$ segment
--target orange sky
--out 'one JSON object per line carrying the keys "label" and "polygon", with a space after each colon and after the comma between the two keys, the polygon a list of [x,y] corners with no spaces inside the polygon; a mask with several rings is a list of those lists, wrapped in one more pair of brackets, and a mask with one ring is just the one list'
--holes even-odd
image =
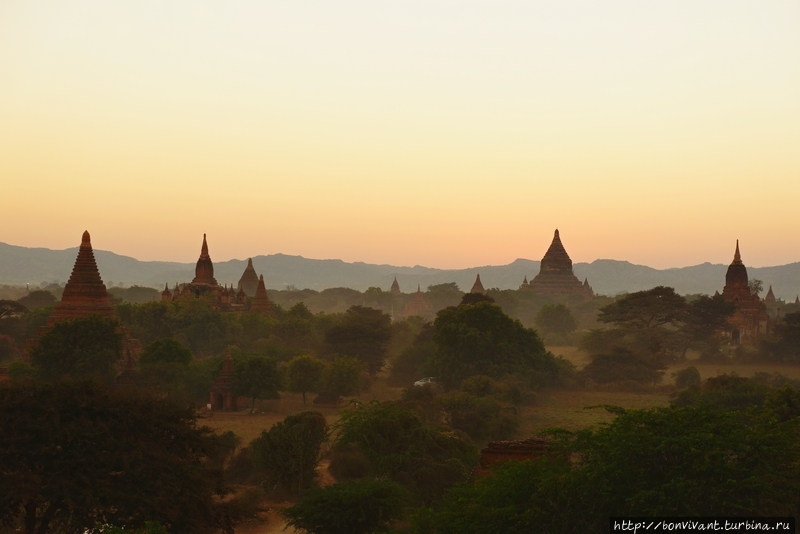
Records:
{"label": "orange sky", "polygon": [[697,3],[609,2],[338,2],[330,6],[299,0],[295,2],[2,2],[0,15],[0,242],[61,249],[78,245],[84,228],[91,231],[95,247],[144,259],[195,261],[205,231],[214,261],[277,253],[401,265],[463,267],[541,258],[557,227],[574,262],[609,257],[659,267],[729,262],[738,237],[746,264],[760,266],[800,261],[800,31],[800,5],[795,1],[709,1]]}

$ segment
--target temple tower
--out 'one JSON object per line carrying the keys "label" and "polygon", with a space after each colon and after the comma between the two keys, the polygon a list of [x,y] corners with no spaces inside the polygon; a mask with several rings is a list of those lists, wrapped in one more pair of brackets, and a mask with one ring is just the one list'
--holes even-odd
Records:
{"label": "temple tower", "polygon": [[265,286],[263,276],[262,274],[259,278],[255,295],[252,301],[250,310],[256,312],[266,315],[271,315],[273,314],[271,301],[269,300]]}
{"label": "temple tower", "polygon": [[476,279],[476,280],[472,287],[470,291],[470,293],[476,293],[485,295],[486,293],[485,289],[484,288],[480,279],[480,275],[478,273]]}
{"label": "temple tower", "polygon": [[421,287],[418,283],[418,289],[407,303],[405,309],[405,317],[418,316],[428,319],[431,314],[431,305],[426,301],[422,292],[421,291]]}
{"label": "temple tower", "polygon": [[254,297],[259,283],[259,278],[254,269],[252,261],[249,257],[247,265],[238,283],[237,289],[243,290],[248,297]]}
{"label": "temple tower", "polygon": [[550,246],[541,261],[540,271],[529,284],[529,288],[540,295],[552,295],[577,294],[589,298],[594,297],[593,292],[588,284],[588,280],[582,284],[573,272],[573,264],[560,239],[559,231],[556,229]]}
{"label": "temple tower", "polygon": [[72,273],[64,289],[61,301],[57,304],[48,320],[46,325],[51,326],[57,322],[85,317],[91,315],[99,315],[105,318],[115,318],[115,312],[110,304],[107,291],[99,273],[94,256],[89,233],[85,231],[82,236],[82,240]]}
{"label": "temple tower", "polygon": [[230,348],[228,348],[223,362],[222,369],[220,373],[213,383],[210,392],[209,405],[212,410],[227,411],[237,411],[236,398],[233,394],[233,379],[234,363],[231,355]]}
{"label": "temple tower", "polygon": [[401,291],[396,276],[395,277],[390,289],[390,293],[394,295],[400,295]]}
{"label": "temple tower", "polygon": [[219,285],[214,277],[214,267],[209,255],[207,242],[206,239],[206,234],[204,234],[203,241],[201,249],[201,253],[196,265],[196,273],[195,277],[192,281],[192,284],[201,284],[213,286]]}
{"label": "temple tower", "polygon": [[726,272],[726,281],[722,294],[723,298],[735,304],[736,310],[729,320],[729,327],[727,331],[732,343],[754,345],[762,335],[767,333],[769,321],[766,306],[757,295],[751,294],[747,270],[741,258],[738,241],[737,239],[734,257]]}

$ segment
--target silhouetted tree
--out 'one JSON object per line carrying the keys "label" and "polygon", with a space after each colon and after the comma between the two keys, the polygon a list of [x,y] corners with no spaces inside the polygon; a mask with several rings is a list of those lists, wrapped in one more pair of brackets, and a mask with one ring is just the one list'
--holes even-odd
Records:
{"label": "silhouetted tree", "polygon": [[326,365],[324,361],[309,355],[301,355],[290,360],[286,368],[286,377],[287,387],[289,391],[302,393],[304,405],[306,401],[306,392],[313,392],[318,391],[322,382],[322,377]]}
{"label": "silhouetted tree", "polygon": [[329,329],[325,335],[325,340],[329,353],[355,357],[366,364],[369,374],[373,376],[382,369],[385,363],[386,353],[391,336],[391,316],[375,309],[361,306],[352,306],[347,311],[341,323]]}
{"label": "silhouetted tree", "polygon": [[278,391],[281,387],[281,376],[276,363],[274,359],[261,356],[252,356],[238,362],[234,368],[234,381],[233,388],[235,393],[252,399],[251,412],[254,411],[255,399],[276,399],[280,398]]}

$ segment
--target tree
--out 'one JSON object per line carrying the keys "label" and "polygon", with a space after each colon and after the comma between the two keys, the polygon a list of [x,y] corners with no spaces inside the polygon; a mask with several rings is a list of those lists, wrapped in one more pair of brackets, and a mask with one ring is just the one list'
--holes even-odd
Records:
{"label": "tree", "polygon": [[141,396],[133,392],[106,388],[92,381],[10,383],[0,387],[0,463],[4,477],[0,489],[0,524],[20,528],[27,534],[55,532],[70,534],[82,533],[107,525],[136,529],[144,526],[146,521],[158,521],[174,533],[212,532],[226,526],[226,519],[214,496],[223,489],[220,472],[206,467],[216,450],[211,439],[212,431],[206,427],[197,428],[195,411],[164,399]]}
{"label": "tree", "polygon": [[156,386],[165,386],[169,389],[173,389],[184,377],[192,360],[192,352],[173,339],[159,339],[145,347],[139,359],[139,363],[143,373],[150,383]]}
{"label": "tree", "polygon": [[691,366],[674,373],[675,379],[675,385],[677,389],[683,389],[694,386],[699,386],[703,383],[699,372],[696,367]]}
{"label": "tree", "polygon": [[800,311],[787,314],[773,326],[770,338],[764,342],[760,348],[763,353],[770,357],[779,361],[790,363],[800,363]]}
{"label": "tree", "polygon": [[281,377],[275,359],[258,356],[253,356],[237,363],[234,369],[234,382],[233,387],[235,394],[247,397],[252,399],[251,414],[254,410],[255,399],[276,399],[280,398],[278,391],[281,387]]}
{"label": "tree", "polygon": [[303,412],[286,417],[282,422],[276,424],[268,431],[264,431],[250,445],[254,465],[264,477],[263,483],[267,488],[278,487],[297,495],[314,484],[317,476],[316,470],[321,446],[327,439],[327,426],[324,416],[317,412]]}
{"label": "tree", "polygon": [[751,295],[758,297],[763,290],[763,281],[759,279],[751,279],[748,283],[748,285]]}
{"label": "tree", "polygon": [[329,486],[312,490],[301,502],[287,509],[282,512],[290,526],[312,534],[368,534],[389,531],[390,523],[403,515],[406,494],[402,487],[390,481],[366,479],[368,480],[342,482]]}
{"label": "tree", "polygon": [[726,326],[729,318],[735,311],[735,304],[718,295],[711,297],[702,295],[689,303],[683,329],[687,342],[686,347],[692,346],[700,349],[703,356],[707,358],[716,356],[719,352],[720,345],[719,334]]}
{"label": "tree", "polygon": [[19,317],[29,310],[22,304],[17,301],[7,300],[0,300],[0,319],[15,317]]}
{"label": "tree", "polygon": [[39,308],[46,308],[55,306],[58,302],[58,300],[50,291],[44,290],[34,290],[24,297],[20,298],[17,302],[22,305],[31,310]]}
{"label": "tree", "polygon": [[54,379],[62,377],[78,377],[92,375],[109,377],[115,373],[115,365],[119,358],[123,347],[123,336],[119,329],[119,324],[116,320],[106,319],[96,315],[57,323],[41,336],[31,352],[31,363],[38,368],[40,375],[46,379]]}
{"label": "tree", "polygon": [[430,364],[431,372],[447,387],[457,386],[463,379],[476,375],[486,375],[496,379],[513,374],[525,377],[536,384],[555,384],[566,374],[566,366],[545,350],[543,343],[535,331],[524,327],[520,322],[509,317],[496,305],[486,302],[480,302],[474,305],[447,308],[439,312],[435,321],[433,337],[436,349]]}
{"label": "tree", "polygon": [[[334,449],[339,450],[353,448],[360,452],[369,462],[369,474],[378,477],[387,477],[403,485],[425,502],[430,503],[440,496],[447,487],[464,480],[477,459],[477,451],[471,443],[445,430],[426,424],[414,409],[399,403],[374,401],[343,412],[334,427],[336,434]],[[332,461],[331,470],[336,470]]]}
{"label": "tree", "polygon": [[581,372],[599,384],[603,384],[628,380],[653,383],[660,382],[664,372],[650,360],[639,357],[624,349],[618,348],[609,354],[597,355]]}
{"label": "tree", "polygon": [[[712,411],[706,408],[673,408],[642,410],[616,410],[617,418],[608,426],[571,433],[563,430],[554,435],[552,456],[525,462],[507,462],[494,470],[494,475],[450,491],[436,510],[419,517],[419,521],[438,534],[501,532],[513,534],[535,531],[554,533],[579,533],[608,532],[608,516],[673,517],[709,515],[722,516],[753,515],[794,516],[799,512],[796,496],[800,490],[800,443],[797,439],[798,421],[794,419],[781,423],[745,418],[736,413]],[[580,462],[568,462],[569,456],[580,457]]]}
{"label": "tree", "polygon": [[324,392],[338,396],[351,395],[358,391],[359,382],[362,371],[362,364],[358,359],[347,357],[337,357],[324,368],[322,381]]}
{"label": "tree", "polygon": [[290,391],[302,393],[304,405],[306,402],[306,392],[313,392],[318,390],[321,383],[323,373],[325,369],[325,362],[309,355],[303,355],[296,357],[289,361],[286,370],[286,376],[287,386]]}
{"label": "tree", "polygon": [[325,340],[329,353],[351,356],[357,358],[367,365],[368,373],[373,377],[384,367],[386,354],[391,335],[391,317],[382,311],[361,306],[351,306],[346,312],[342,323],[331,328],[325,333]]}
{"label": "tree", "polygon": [[539,327],[545,336],[552,335],[564,336],[574,331],[577,327],[577,321],[572,314],[569,308],[563,304],[546,304],[538,312],[534,321],[537,327]]}

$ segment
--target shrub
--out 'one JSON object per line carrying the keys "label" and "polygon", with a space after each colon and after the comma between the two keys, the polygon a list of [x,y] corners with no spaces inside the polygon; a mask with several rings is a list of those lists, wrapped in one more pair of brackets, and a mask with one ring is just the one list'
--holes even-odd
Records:
{"label": "shrub", "polygon": [[691,366],[675,373],[675,384],[678,389],[684,389],[693,386],[699,386],[702,382],[700,374],[696,367]]}

